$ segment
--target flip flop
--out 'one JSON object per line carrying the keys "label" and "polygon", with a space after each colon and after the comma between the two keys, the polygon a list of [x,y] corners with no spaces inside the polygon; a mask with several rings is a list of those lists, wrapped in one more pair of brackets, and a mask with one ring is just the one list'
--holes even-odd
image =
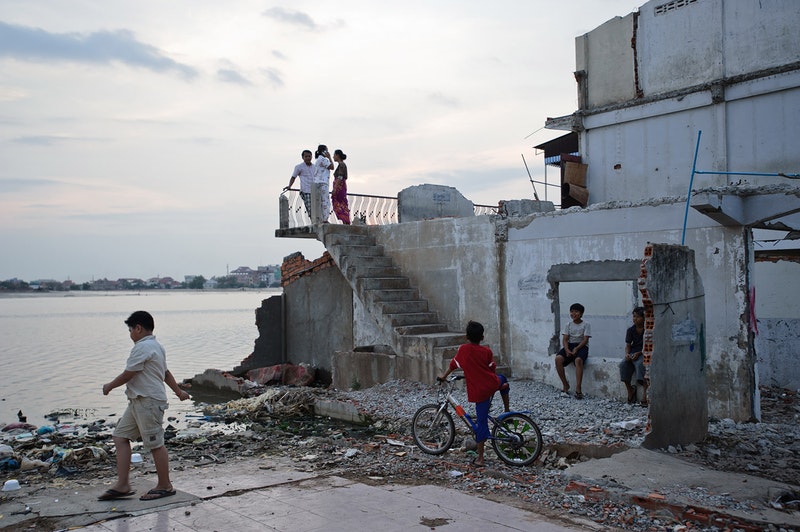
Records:
{"label": "flip flop", "polygon": [[144,501],[155,500],[175,495],[177,490],[152,489],[145,494],[140,497],[140,500]]}
{"label": "flip flop", "polygon": [[581,400],[583,399],[583,395],[582,392],[575,392],[575,398],[579,400]]}
{"label": "flip flop", "polygon": [[481,468],[485,468],[485,463],[483,464],[477,464],[476,461],[478,459],[474,459],[470,462],[472,466],[480,469]]}
{"label": "flip flop", "polygon": [[98,501],[104,501],[124,499],[124,498],[129,497],[135,494],[135,489],[128,492],[123,492],[113,489],[109,489],[99,496],[98,497]]}

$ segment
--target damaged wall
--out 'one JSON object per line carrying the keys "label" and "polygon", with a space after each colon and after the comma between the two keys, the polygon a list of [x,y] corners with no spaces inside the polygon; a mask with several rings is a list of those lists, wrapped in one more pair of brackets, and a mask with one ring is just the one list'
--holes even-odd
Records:
{"label": "damaged wall", "polygon": [[[641,260],[647,242],[680,243],[684,203],[654,203],[628,208],[596,207],[584,210],[570,210],[503,220],[485,216],[374,227],[376,238],[452,330],[461,331],[469,318],[481,321],[486,327],[486,340],[503,362],[511,365],[514,377],[533,379],[560,386],[552,361],[558,340],[559,295],[548,277],[557,265],[571,265],[580,273],[569,280],[609,280],[612,273],[636,282],[638,268],[625,266]],[[745,230],[721,227],[697,212],[689,212],[686,246],[696,251],[696,268],[705,286],[707,305],[714,310],[707,317],[709,411],[716,416],[748,421],[753,415],[755,378],[748,342],[745,266],[748,234]],[[622,358],[625,328],[621,327],[612,346],[590,341],[590,353],[582,391],[593,395],[619,397],[625,392],[616,367]],[[592,301],[580,301],[591,309]]]}
{"label": "damaged wall", "polygon": [[[552,288],[543,277],[553,263],[581,264],[590,261],[640,260],[647,242],[680,243],[683,205],[665,203],[627,208],[601,208],[539,216],[529,220],[521,220],[510,227],[507,248],[508,277],[506,285],[509,316],[530,316],[531,320],[517,320],[508,330],[515,375],[541,379],[556,385],[552,353],[558,336],[552,318]],[[746,420],[752,418],[754,381],[753,366],[750,356],[746,316],[747,302],[744,272],[747,258],[746,232],[741,229],[724,228],[696,213],[690,213],[686,238],[686,246],[695,250],[697,269],[705,285],[707,305],[715,310],[708,315],[708,356],[709,410],[715,416]],[[583,392],[605,396],[621,394],[623,390],[616,365],[621,358],[620,346],[624,341],[624,330],[619,330],[620,343],[607,352],[590,342],[590,353],[584,376]],[[591,302],[582,301],[587,307],[591,309]]]}
{"label": "damaged wall", "polygon": [[703,441],[708,433],[708,417],[706,371],[706,330],[705,316],[706,306],[703,282],[694,266],[694,252],[687,247],[675,245],[653,244],[647,246],[644,252],[639,283],[645,311],[645,323],[643,355],[649,382],[648,394],[650,401],[650,422],[642,445],[646,448],[654,449]]}
{"label": "damaged wall", "polygon": [[498,351],[503,307],[498,289],[502,269],[499,255],[502,250],[495,245],[495,225],[488,215],[464,218],[449,218],[374,227],[376,241],[383,245],[386,254],[392,257],[395,263],[420,291],[421,296],[429,301],[432,309],[438,313],[439,320],[452,331],[463,331],[469,319],[479,321],[485,326],[486,343]]}
{"label": "damaged wall", "polygon": [[[665,10],[663,0],[646,2],[635,17],[615,18],[576,40],[576,68],[587,73],[578,86],[579,99],[588,92],[588,103],[576,117],[582,162],[588,164],[587,186],[591,203],[641,200],[685,195],[690,177],[698,130],[703,132],[696,168],[703,171],[776,173],[796,171],[800,166],[800,155],[795,141],[800,135],[800,38],[796,29],[800,24],[800,10],[794,0],[766,0],[762,2],[711,0],[679,4]],[[695,175],[695,190],[741,182],[762,186],[786,181],[776,177],[754,176]]]}
{"label": "damaged wall", "polygon": [[284,328],[286,351],[286,362],[294,364],[306,363],[318,368],[318,380],[330,382],[332,354],[336,351],[348,351],[353,349],[353,293],[348,283],[327,253],[313,262],[306,260],[298,253],[285,259],[282,268],[282,279],[284,294]]}
{"label": "damaged wall", "polygon": [[756,262],[754,268],[754,279],[758,333],[754,340],[757,359],[759,382],[764,385],[800,390],[800,365],[797,360],[800,355],[800,285],[796,280],[800,278],[800,260],[777,260],[771,261]]}

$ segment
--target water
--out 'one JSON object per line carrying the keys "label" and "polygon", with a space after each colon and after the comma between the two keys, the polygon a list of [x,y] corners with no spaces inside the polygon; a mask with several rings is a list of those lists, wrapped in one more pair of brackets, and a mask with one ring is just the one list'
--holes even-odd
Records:
{"label": "water", "polygon": [[[169,291],[81,293],[76,292],[0,296],[0,423],[17,422],[17,412],[21,409],[33,425],[47,424],[46,415],[56,410],[75,410],[89,418],[104,417],[112,413],[121,414],[127,404],[123,387],[117,388],[107,396],[102,396],[102,386],[122,372],[132,345],[124,320],[135,310],[147,310],[154,316],[156,337],[166,349],[168,366],[178,382],[211,368],[231,370],[251,353],[258,334],[255,324],[255,311],[263,300],[280,293],[280,289],[258,291],[204,292]],[[168,416],[197,410],[196,400],[180,402],[168,388],[169,405]]]}

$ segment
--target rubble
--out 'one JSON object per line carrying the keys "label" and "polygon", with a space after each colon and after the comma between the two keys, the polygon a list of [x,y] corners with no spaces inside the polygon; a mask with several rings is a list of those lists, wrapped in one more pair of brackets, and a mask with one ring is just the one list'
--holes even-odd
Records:
{"label": "rubble", "polygon": [[[204,407],[202,414],[168,418],[166,437],[172,467],[177,470],[221,463],[241,457],[289,457],[300,471],[336,474],[364,482],[410,484],[438,484],[551,515],[566,513],[596,522],[598,526],[634,530],[721,530],[712,524],[702,525],[702,516],[688,512],[680,520],[651,505],[660,498],[670,497],[675,490],[698,507],[729,508],[733,511],[752,512],[765,508],[787,512],[797,512],[797,493],[779,492],[759,501],[738,501],[728,495],[688,486],[666,486],[656,494],[647,494],[636,504],[607,497],[608,486],[583,485],[563,471],[571,464],[603,457],[641,444],[646,426],[647,409],[625,403],[621,389],[619,401],[587,396],[580,402],[549,386],[529,381],[512,381],[511,409],[529,410],[542,431],[546,448],[534,467],[520,468],[507,466],[488,452],[486,469],[470,468],[472,451],[462,447],[439,457],[424,454],[414,445],[410,433],[410,420],[418,407],[435,399],[434,386],[408,381],[393,381],[364,390],[346,391],[316,388],[279,386],[267,388],[261,395]],[[762,423],[735,423],[730,420],[710,420],[708,437],[704,442],[661,450],[701,467],[740,472],[798,485],[800,466],[800,430],[797,423],[799,402],[795,392],[764,388]],[[98,478],[114,478],[113,444],[110,437],[113,420],[85,420],[54,425],[52,431],[25,430],[31,437],[18,439],[21,428],[0,432],[0,460],[11,459],[31,466],[3,472],[0,478],[17,480],[25,486],[91,484]],[[318,401],[347,403],[366,423],[352,424],[312,414]],[[152,458],[143,452],[144,462],[137,466],[154,475]],[[466,431],[459,421],[458,443],[468,440]]]}

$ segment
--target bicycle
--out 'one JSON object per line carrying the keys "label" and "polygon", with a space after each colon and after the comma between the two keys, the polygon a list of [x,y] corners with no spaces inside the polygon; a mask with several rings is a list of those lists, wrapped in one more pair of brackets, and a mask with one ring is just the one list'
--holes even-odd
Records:
{"label": "bicycle", "polygon": [[[464,375],[454,375],[441,382],[437,394],[437,404],[428,404],[419,408],[413,416],[411,429],[415,444],[426,454],[441,455],[450,449],[454,442],[456,434],[455,423],[449,410],[451,406],[475,436],[477,424],[452,395],[452,389],[455,381],[463,379]],[[541,432],[536,423],[529,417],[530,411],[512,411],[503,413],[496,417],[489,415],[489,421],[492,426],[490,440],[496,455],[504,462],[513,466],[528,466],[539,457],[543,446]]]}

